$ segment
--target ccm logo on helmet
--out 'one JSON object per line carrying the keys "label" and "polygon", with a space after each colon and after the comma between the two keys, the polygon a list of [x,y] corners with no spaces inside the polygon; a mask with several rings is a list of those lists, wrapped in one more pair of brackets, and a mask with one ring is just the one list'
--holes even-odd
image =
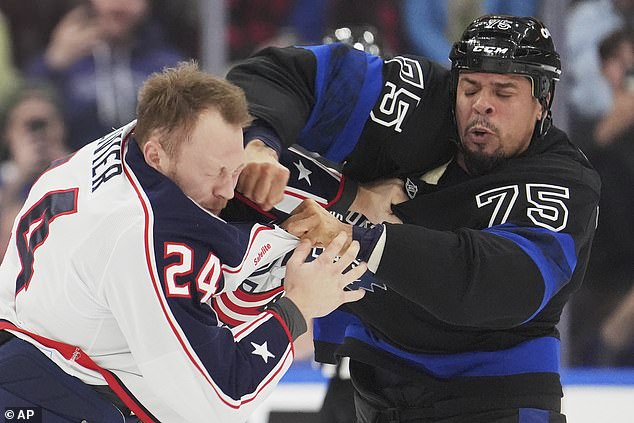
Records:
{"label": "ccm logo on helmet", "polygon": [[497,47],[493,46],[486,46],[478,45],[473,47],[473,52],[483,52],[487,54],[495,55],[500,54],[505,54],[508,50],[508,48]]}

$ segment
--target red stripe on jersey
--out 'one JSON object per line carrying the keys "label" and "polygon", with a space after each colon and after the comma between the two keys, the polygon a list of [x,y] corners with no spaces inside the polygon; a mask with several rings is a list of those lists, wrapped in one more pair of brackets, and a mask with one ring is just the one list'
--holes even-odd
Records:
{"label": "red stripe on jersey", "polygon": [[250,207],[254,209],[261,214],[271,219],[276,219],[275,215],[269,212],[262,210],[257,204],[246,197],[240,193],[236,191],[234,191],[234,197],[238,200],[244,203]]}
{"label": "red stripe on jersey", "polygon": [[217,310],[215,310],[218,315],[219,319],[220,320],[225,324],[231,327],[235,327],[246,322],[247,320],[248,319],[241,320],[237,320],[231,317],[230,317],[221,311]]}
{"label": "red stripe on jersey", "polygon": [[[269,301],[285,289],[281,286],[272,290],[263,293],[251,294],[241,290],[233,291],[232,294],[239,300],[246,303],[250,303],[250,305],[240,305],[234,302],[235,301],[228,293],[223,293],[215,297],[213,301],[213,307],[222,322],[231,326],[236,326],[250,320],[262,312],[261,308],[264,304],[261,303],[264,301]],[[240,317],[234,316],[229,316],[225,311],[225,309],[230,311]]]}
{"label": "red stripe on jersey", "polygon": [[238,320],[234,318],[227,315],[220,307],[216,305],[218,300],[215,300],[213,304],[213,308],[217,315],[220,321],[232,327],[234,327],[244,323],[249,320],[252,316],[246,317],[248,316],[241,316],[242,320]]}
{"label": "red stripe on jersey", "polygon": [[252,330],[254,326],[258,326],[265,321],[270,317],[265,313],[261,313],[258,317],[247,323],[245,323],[244,327],[240,328],[238,331],[233,333],[233,336],[236,341],[238,341],[242,338],[244,333]]}
{"label": "red stripe on jersey", "polygon": [[234,313],[249,316],[255,316],[260,314],[263,310],[259,310],[261,306],[260,305],[242,306],[238,305],[230,300],[227,296],[223,296],[225,297],[218,298],[218,301],[222,303],[227,309]]}
{"label": "red stripe on jersey", "polygon": [[341,174],[341,180],[340,178],[338,190],[334,198],[329,201],[325,206],[326,209],[338,201],[341,197],[343,193],[345,184],[345,176]]}
{"label": "red stripe on jersey", "polygon": [[290,342],[291,348],[291,353],[294,358],[294,342],[292,338],[292,336],[288,327],[286,323],[278,313],[274,311],[270,310],[266,311],[270,313],[280,322]]}
{"label": "red stripe on jersey", "polygon": [[263,292],[255,293],[250,293],[240,289],[232,292],[239,300],[247,302],[257,302],[268,299],[272,298],[284,290],[284,286],[280,286],[271,290]]}
{"label": "red stripe on jersey", "polygon": [[67,344],[44,337],[18,327],[7,321],[0,321],[0,330],[10,329],[27,335],[46,347],[54,349],[60,353],[66,360],[72,361],[88,369],[99,372],[114,392],[135,415],[144,422],[159,422],[148,410],[146,410],[142,405],[128,390],[113,373],[102,368],[98,365],[82,350],[78,347]]}

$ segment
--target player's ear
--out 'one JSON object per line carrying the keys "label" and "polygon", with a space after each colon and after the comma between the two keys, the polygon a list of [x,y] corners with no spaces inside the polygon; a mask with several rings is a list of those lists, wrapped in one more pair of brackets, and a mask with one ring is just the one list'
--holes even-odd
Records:
{"label": "player's ear", "polygon": [[159,141],[158,137],[152,136],[144,143],[142,148],[143,154],[146,162],[153,168],[162,173],[162,169],[164,169],[167,167],[167,163],[165,163],[167,156]]}

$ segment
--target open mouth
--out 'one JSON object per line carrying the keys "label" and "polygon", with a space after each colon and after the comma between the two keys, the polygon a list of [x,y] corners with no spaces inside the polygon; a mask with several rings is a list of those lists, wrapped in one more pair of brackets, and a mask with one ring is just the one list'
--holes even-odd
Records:
{"label": "open mouth", "polygon": [[481,126],[476,126],[469,129],[469,133],[472,133],[476,135],[484,135],[489,134],[493,135],[493,132],[489,129],[485,127]]}
{"label": "open mouth", "polygon": [[472,128],[468,133],[469,136],[473,139],[477,141],[483,141],[491,136],[495,135],[490,131],[486,129],[482,128]]}

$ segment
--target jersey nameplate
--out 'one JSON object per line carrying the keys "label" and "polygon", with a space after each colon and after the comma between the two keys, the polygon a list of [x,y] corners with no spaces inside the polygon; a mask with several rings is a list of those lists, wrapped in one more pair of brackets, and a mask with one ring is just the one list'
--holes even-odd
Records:
{"label": "jersey nameplate", "polygon": [[123,138],[128,132],[126,126],[115,131],[102,138],[97,144],[97,147],[93,153],[92,166],[92,193],[101,186],[101,184],[122,173],[121,146]]}

